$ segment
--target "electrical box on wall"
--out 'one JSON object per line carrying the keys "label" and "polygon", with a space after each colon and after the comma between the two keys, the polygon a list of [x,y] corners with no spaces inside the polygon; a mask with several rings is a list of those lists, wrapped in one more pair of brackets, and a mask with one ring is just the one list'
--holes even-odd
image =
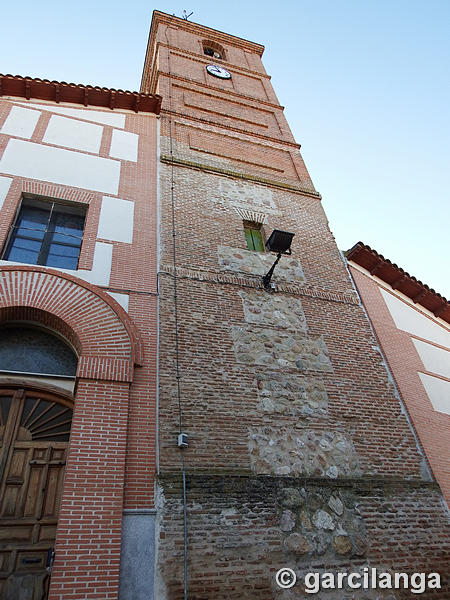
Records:
{"label": "electrical box on wall", "polygon": [[188,447],[188,435],[184,433],[180,433],[178,436],[178,447],[180,448],[184,448]]}

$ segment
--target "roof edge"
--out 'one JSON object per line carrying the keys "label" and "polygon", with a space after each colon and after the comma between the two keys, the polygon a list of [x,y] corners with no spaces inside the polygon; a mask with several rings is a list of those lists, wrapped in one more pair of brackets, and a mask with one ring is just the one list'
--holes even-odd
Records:
{"label": "roof edge", "polygon": [[130,110],[134,112],[143,112],[160,114],[162,97],[156,94],[147,94],[103,87],[54,81],[8,74],[0,74],[0,96],[8,96],[51,101],[58,103],[64,102],[90,106],[104,107],[112,110],[117,109]]}
{"label": "roof edge", "polygon": [[401,292],[415,303],[420,305],[448,323],[450,323],[450,302],[440,294],[405,271],[397,265],[384,257],[369,246],[360,241],[345,253],[347,260],[355,263],[368,271],[370,275],[375,276],[392,287],[392,289]]}

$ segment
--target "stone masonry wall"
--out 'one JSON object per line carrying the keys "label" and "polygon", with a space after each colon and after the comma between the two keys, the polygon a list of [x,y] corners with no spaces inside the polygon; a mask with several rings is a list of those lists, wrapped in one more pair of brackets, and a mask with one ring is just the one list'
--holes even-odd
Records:
{"label": "stone masonry wall", "polygon": [[[309,572],[361,572],[366,567],[376,568],[380,571],[410,572],[413,568],[420,572],[445,571],[446,557],[449,547],[443,540],[447,526],[439,491],[436,487],[414,487],[406,485],[379,485],[336,482],[331,485],[325,481],[272,477],[219,476],[210,474],[188,476],[189,545],[188,549],[189,587],[196,600],[265,600],[269,598],[335,600],[407,600],[413,596],[407,590],[323,590],[313,595],[305,592],[304,577]],[[159,517],[158,534],[160,538],[159,560],[160,568],[156,584],[156,598],[182,599],[183,550],[179,534],[182,523],[181,485],[179,475],[165,475],[160,480],[161,494],[158,507]],[[282,567],[290,567],[296,572],[298,582],[290,591],[277,589],[274,574]],[[448,590],[443,578],[442,589],[419,595],[430,600],[446,600]]]}

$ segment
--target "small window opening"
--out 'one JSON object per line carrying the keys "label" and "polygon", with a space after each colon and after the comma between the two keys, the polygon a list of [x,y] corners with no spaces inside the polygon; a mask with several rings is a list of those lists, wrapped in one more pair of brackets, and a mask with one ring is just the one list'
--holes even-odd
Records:
{"label": "small window opening", "polygon": [[264,243],[264,234],[263,229],[261,224],[249,222],[244,221],[244,231],[248,249],[254,251],[261,252],[265,252]]}
{"label": "small window opening", "polygon": [[201,41],[204,54],[210,57],[221,60],[226,60],[225,49],[218,43],[213,40],[205,40]]}

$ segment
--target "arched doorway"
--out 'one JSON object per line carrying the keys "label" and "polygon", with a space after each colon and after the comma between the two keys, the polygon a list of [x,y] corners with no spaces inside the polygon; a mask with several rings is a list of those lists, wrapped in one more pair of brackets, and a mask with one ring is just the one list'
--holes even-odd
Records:
{"label": "arched doorway", "polygon": [[[94,580],[97,595],[110,598],[118,586],[123,515],[123,507],[130,407],[130,385],[133,381],[135,365],[143,365],[143,344],[139,333],[130,317],[107,293],[72,276],[38,267],[0,267],[0,345],[2,337],[1,327],[34,326],[66,344],[77,356],[75,378],[65,372],[58,375],[49,373],[46,367],[36,374],[36,365],[49,364],[37,356],[28,365],[28,372],[23,373],[24,357],[32,358],[36,349],[26,338],[27,351],[16,353],[12,362],[10,352],[6,353],[9,363],[3,373],[0,362],[0,380],[7,389],[7,379],[16,381],[15,389],[40,390],[53,394],[59,399],[74,400],[74,409],[63,489],[57,522],[54,563],[51,573],[49,597],[55,599],[67,595],[79,598],[91,597]],[[39,563],[28,565],[28,578],[22,577],[21,588],[28,585],[20,600],[41,599],[38,573],[39,568],[42,580],[46,575]],[[12,559],[4,538],[0,543],[0,555],[11,571],[0,571],[0,583],[5,591],[14,583],[17,589],[20,571],[17,561],[11,567]],[[13,591],[9,597],[0,589],[0,597],[17,600],[21,597]],[[43,342],[40,349],[54,347],[54,342],[47,344]],[[62,353],[58,351],[58,361],[51,359],[51,365],[61,361]],[[7,531],[12,521],[8,520],[8,527],[0,527],[0,531]],[[41,543],[36,532],[33,544]],[[39,531],[39,522],[33,530]]]}
{"label": "arched doorway", "polygon": [[29,324],[16,322],[0,328],[0,595],[3,600],[44,600],[47,596],[51,558],[55,542],[59,508],[63,487],[66,458],[72,420],[73,402],[71,394],[63,389],[75,375],[77,358],[72,349],[53,332]]}

